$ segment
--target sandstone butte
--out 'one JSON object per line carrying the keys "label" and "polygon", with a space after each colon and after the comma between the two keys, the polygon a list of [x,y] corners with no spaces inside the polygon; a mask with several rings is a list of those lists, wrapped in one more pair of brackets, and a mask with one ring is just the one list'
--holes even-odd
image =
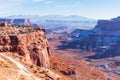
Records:
{"label": "sandstone butte", "polygon": [[[2,53],[12,58],[25,66],[27,70],[31,72],[30,73],[23,71],[25,70],[21,70],[11,61],[2,56],[0,56],[0,80],[106,80],[106,76],[105,72],[103,72],[93,67],[87,67],[84,61],[82,62],[73,60],[62,56],[58,56],[51,54],[49,45],[46,37],[45,30],[43,29],[27,26],[9,25],[6,23],[0,23],[0,53]],[[35,74],[31,76],[32,75],[29,73]],[[72,66],[74,67],[71,67]]]}

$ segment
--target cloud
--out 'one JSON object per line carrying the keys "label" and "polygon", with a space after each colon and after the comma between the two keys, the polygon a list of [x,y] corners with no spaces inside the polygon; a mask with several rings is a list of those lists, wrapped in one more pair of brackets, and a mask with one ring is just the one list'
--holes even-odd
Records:
{"label": "cloud", "polygon": [[44,3],[46,4],[50,4],[54,2],[50,0],[49,0]]}
{"label": "cloud", "polygon": [[49,4],[53,3],[53,0],[31,0],[34,2],[38,3],[39,2],[43,2],[45,4]]}
{"label": "cloud", "polygon": [[23,0],[2,0],[0,3],[0,16],[3,15],[1,16],[5,15],[4,16],[8,15],[13,14],[16,12],[17,14],[18,10],[24,9],[23,8],[23,4],[22,6]]}
{"label": "cloud", "polygon": [[41,2],[45,0],[43,0],[31,0],[34,2]]}

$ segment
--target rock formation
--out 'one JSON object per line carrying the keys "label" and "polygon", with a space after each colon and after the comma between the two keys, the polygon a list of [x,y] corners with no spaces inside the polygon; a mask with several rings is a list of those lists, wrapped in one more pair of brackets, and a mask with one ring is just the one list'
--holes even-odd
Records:
{"label": "rock formation", "polygon": [[0,80],[43,80],[43,79],[35,77],[33,74],[28,71],[25,71],[21,68],[23,68],[27,69],[24,67],[20,65],[22,64],[16,65],[20,62],[14,61],[15,60],[7,56],[3,53],[0,53]]}
{"label": "rock formation", "polygon": [[13,55],[17,55],[16,54],[21,56],[25,58],[25,60],[24,60],[26,64],[34,64],[38,66],[40,66],[46,68],[50,68],[49,55],[50,55],[49,48],[45,33],[45,30],[43,29],[31,27],[17,26],[13,27],[12,25],[7,25],[9,26],[5,27],[6,25],[6,23],[1,23],[0,26],[0,52],[12,52]]}
{"label": "rock formation", "polygon": [[29,19],[8,19],[0,18],[0,22],[5,22],[9,24],[24,25],[27,26],[33,25],[32,24]]}
{"label": "rock formation", "polygon": [[[115,48],[119,46],[120,42],[120,17],[117,18],[114,18],[110,20],[98,20],[98,22],[96,26],[91,30],[85,30],[77,29],[70,34],[71,36],[71,38],[69,40],[65,41],[64,41],[62,46],[59,47],[62,48],[75,48],[83,50],[87,50],[89,51],[91,49],[96,52],[96,56],[95,54],[94,58],[101,58],[116,56],[120,55],[119,50],[119,48]],[[111,52],[113,52],[114,50],[115,54]]]}

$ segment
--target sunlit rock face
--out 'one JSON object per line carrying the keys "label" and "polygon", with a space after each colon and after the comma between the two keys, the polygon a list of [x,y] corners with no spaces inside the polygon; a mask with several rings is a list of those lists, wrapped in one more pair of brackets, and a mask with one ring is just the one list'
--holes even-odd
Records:
{"label": "sunlit rock face", "polygon": [[22,26],[16,27],[18,26],[14,27],[9,25],[6,27],[2,27],[6,25],[0,25],[0,52],[12,52],[13,54],[17,54],[24,57],[25,59],[26,64],[34,64],[38,66],[45,67],[43,68],[48,68],[50,67],[49,58],[50,53],[49,52],[49,48],[48,43],[46,37],[45,30],[43,29],[31,27],[26,27]]}

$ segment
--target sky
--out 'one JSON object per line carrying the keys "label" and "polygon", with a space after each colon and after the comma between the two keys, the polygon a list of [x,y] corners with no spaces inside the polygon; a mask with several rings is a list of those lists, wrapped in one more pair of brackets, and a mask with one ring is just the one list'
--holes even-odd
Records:
{"label": "sky", "polygon": [[4,16],[15,15],[41,15],[39,16],[48,15],[66,15],[64,16],[75,15],[82,16],[90,18],[99,19],[109,19],[115,17],[120,16],[120,0],[0,0],[0,17]]}

